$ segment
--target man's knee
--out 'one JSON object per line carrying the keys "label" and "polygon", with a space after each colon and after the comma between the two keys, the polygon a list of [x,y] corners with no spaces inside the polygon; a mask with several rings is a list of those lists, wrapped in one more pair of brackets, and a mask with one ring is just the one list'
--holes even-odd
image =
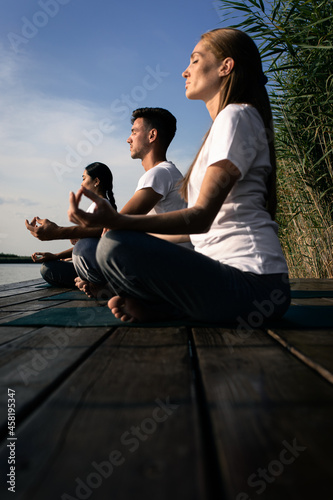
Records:
{"label": "man's knee", "polygon": [[97,284],[101,284],[104,280],[103,275],[102,275],[96,259],[96,250],[100,239],[94,238],[85,238],[79,240],[74,247],[72,256],[73,262],[76,272],[81,279]]}
{"label": "man's knee", "polygon": [[83,256],[93,254],[95,254],[97,245],[98,245],[99,239],[95,238],[84,238],[78,240],[73,249],[72,254],[74,256]]}
{"label": "man's knee", "polygon": [[87,273],[90,269],[94,269],[97,267],[96,258],[96,250],[99,240],[95,238],[85,238],[79,240],[75,245],[73,249],[72,256],[73,263],[77,273],[82,279],[87,279]]}

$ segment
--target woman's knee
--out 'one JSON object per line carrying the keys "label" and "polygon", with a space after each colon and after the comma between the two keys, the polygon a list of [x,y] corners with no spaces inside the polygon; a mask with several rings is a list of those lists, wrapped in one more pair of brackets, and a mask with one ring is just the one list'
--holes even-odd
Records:
{"label": "woman's knee", "polygon": [[48,281],[53,279],[52,270],[51,271],[50,266],[52,269],[52,263],[46,262],[48,263],[43,263],[41,264],[40,273],[44,280]]}
{"label": "woman's knee", "polygon": [[40,270],[41,275],[45,281],[54,286],[74,287],[74,280],[76,276],[74,267],[71,262],[59,261],[51,261],[42,264]]}

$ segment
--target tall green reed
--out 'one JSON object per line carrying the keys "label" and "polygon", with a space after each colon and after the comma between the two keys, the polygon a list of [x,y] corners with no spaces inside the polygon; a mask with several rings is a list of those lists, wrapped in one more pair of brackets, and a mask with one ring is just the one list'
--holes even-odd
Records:
{"label": "tall green reed", "polygon": [[[276,147],[278,166],[278,193],[279,205],[277,217],[280,225],[280,239],[288,263],[291,277],[333,277],[333,207],[332,203],[333,187],[333,91],[333,8],[332,1],[308,0],[273,1],[251,0],[240,1],[230,0],[220,0],[219,5],[222,13],[226,14],[224,24],[241,29],[249,33],[257,42],[269,81],[267,88],[270,96],[274,117],[276,136]],[[234,23],[235,15],[242,17]]]}

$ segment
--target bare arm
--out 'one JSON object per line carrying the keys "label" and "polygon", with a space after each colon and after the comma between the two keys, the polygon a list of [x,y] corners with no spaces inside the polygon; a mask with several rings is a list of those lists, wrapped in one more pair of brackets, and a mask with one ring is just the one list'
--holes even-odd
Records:
{"label": "bare arm", "polygon": [[72,248],[71,248],[58,253],[42,252],[35,252],[31,257],[34,262],[42,263],[45,262],[59,260],[71,258],[72,254]]}
{"label": "bare arm", "polygon": [[[124,214],[146,214],[159,202],[163,195],[158,194],[151,188],[143,188],[143,189],[136,191],[132,197],[126,204],[120,212]],[[182,243],[190,241],[189,235],[166,235],[156,234],[152,236],[160,237],[160,238],[173,243]]]}
{"label": "bare arm", "polygon": [[[47,219],[41,219],[38,217],[34,217],[30,223],[26,219],[25,224],[27,228],[33,236],[42,241],[66,239],[94,238],[98,238],[102,235],[102,230],[100,227],[96,228],[78,225],[77,226],[63,227],[59,226],[55,223]],[[162,197],[151,188],[145,188],[136,192],[123,208],[120,213],[135,214],[147,214],[156,204]]]}
{"label": "bare arm", "polygon": [[[228,160],[221,160],[207,169],[197,201],[194,206],[189,208],[157,215],[130,215],[117,213],[106,203],[84,188],[80,189],[76,196],[71,192],[70,199],[70,207],[68,213],[71,222],[88,226],[95,226],[99,225],[114,229],[127,229],[152,233],[177,235],[182,234],[197,234],[207,232],[228,194],[240,176],[238,169]],[[79,209],[79,203],[83,193],[97,203],[97,209],[93,214],[89,214]]]}
{"label": "bare arm", "polygon": [[163,195],[158,194],[151,188],[144,188],[135,192],[131,198],[125,205],[120,212],[126,214],[146,214],[159,202]]}
{"label": "bare arm", "polygon": [[62,227],[47,219],[41,219],[38,217],[34,217],[30,223],[27,219],[25,222],[26,227],[34,237],[42,241],[56,240],[61,239],[72,239],[100,237],[102,231],[100,227],[99,228],[78,226]]}
{"label": "bare arm", "polygon": [[154,236],[169,242],[178,244],[181,243],[187,243],[191,241],[190,238],[189,234],[172,235],[166,234],[148,233],[150,234],[153,236]]}

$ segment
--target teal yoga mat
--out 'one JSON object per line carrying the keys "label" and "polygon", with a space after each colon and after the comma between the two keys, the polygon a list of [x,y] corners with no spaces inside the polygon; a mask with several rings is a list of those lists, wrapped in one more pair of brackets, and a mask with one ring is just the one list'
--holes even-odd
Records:
{"label": "teal yoga mat", "polygon": [[90,301],[91,300],[96,300],[91,298],[90,298],[83,292],[79,290],[74,290],[72,291],[68,291],[60,293],[56,295],[45,297],[40,298],[39,300],[44,301],[53,300],[51,301],[58,300],[86,300]]}
{"label": "teal yoga mat", "polygon": [[[240,323],[202,323],[195,321],[177,321],[153,323],[125,323],[115,318],[109,309],[106,307],[92,307],[52,308],[39,311],[33,314],[22,317],[6,323],[6,326],[59,326],[70,327],[115,326],[156,327],[179,326],[197,326],[234,328],[239,327]],[[310,329],[333,328],[333,306],[308,306],[299,305],[295,306],[291,306],[283,318],[278,321],[268,321],[263,324],[251,323],[250,319],[243,322],[242,328],[246,328],[254,329],[262,327],[297,329]]]}
{"label": "teal yoga mat", "polygon": [[[52,300],[95,300],[88,297],[84,292],[77,290],[68,291],[51,296],[38,299],[43,301]],[[333,291],[327,290],[321,291],[313,290],[315,291],[305,290],[294,290],[290,292],[292,298],[333,298]],[[102,297],[101,300],[105,300]]]}
{"label": "teal yoga mat", "polygon": [[317,290],[292,290],[291,293],[291,297],[294,298],[329,298],[333,297],[333,290],[325,290],[321,291]]}

